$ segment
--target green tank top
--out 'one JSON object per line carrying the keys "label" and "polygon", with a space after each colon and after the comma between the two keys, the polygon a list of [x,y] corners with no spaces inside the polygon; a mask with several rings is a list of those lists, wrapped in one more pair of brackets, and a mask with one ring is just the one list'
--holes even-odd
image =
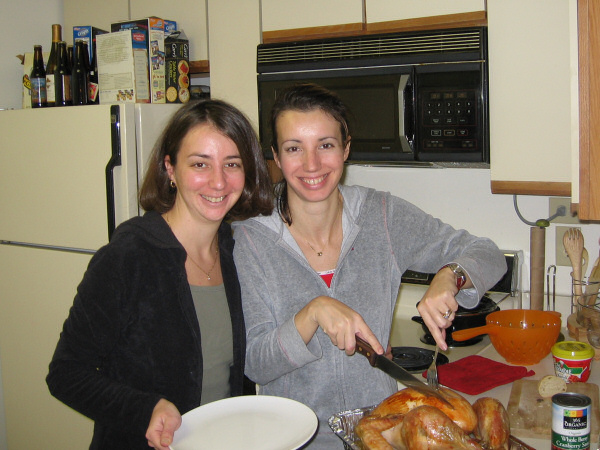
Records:
{"label": "green tank top", "polygon": [[201,332],[201,341],[203,361],[203,372],[201,405],[225,398],[230,397],[230,386],[229,382],[230,368],[233,364],[233,340],[231,319],[224,287],[224,284],[216,286],[202,286],[190,285],[193,300]]}

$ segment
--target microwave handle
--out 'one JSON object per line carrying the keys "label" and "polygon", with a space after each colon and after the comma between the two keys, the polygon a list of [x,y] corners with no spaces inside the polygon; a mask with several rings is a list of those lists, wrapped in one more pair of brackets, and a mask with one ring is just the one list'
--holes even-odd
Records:
{"label": "microwave handle", "polygon": [[411,144],[412,140],[412,133],[410,119],[412,114],[407,114],[407,111],[412,111],[412,96],[409,89],[411,76],[410,74],[404,74],[400,76],[398,90],[399,128],[399,136],[401,147],[401,151],[404,153],[413,153],[413,149]]}

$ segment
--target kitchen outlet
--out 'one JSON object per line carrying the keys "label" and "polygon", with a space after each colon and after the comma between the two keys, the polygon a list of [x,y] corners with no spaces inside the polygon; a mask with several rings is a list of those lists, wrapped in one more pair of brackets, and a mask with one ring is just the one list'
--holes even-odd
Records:
{"label": "kitchen outlet", "polygon": [[574,227],[560,226],[556,226],[555,230],[556,234],[555,245],[556,254],[555,259],[555,264],[558,266],[564,266],[571,267],[571,262],[567,254],[563,243],[563,239],[565,232],[569,229]]}
{"label": "kitchen outlet", "polygon": [[568,197],[549,197],[549,217],[553,216],[557,211],[559,207],[564,206],[565,210],[565,215],[556,217],[552,221],[553,223],[574,224],[580,224],[577,215],[572,215],[570,210],[571,206],[571,199]]}

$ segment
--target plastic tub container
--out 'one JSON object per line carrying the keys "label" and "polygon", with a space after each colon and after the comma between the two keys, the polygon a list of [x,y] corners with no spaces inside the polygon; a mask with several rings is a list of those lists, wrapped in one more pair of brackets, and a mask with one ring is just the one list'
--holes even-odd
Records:
{"label": "plastic tub container", "polygon": [[567,382],[586,382],[590,376],[591,368],[591,361],[595,354],[594,349],[587,343],[576,341],[563,341],[555,344],[551,350],[553,357],[555,372],[556,376],[562,378]]}

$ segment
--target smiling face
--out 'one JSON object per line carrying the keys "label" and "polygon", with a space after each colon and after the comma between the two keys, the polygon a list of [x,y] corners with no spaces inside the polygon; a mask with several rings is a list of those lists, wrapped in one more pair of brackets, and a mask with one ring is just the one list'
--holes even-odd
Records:
{"label": "smiling face", "polygon": [[288,196],[291,202],[294,197],[304,201],[313,202],[325,201],[337,193],[336,189],[343,174],[344,163],[349,154],[350,141],[344,142],[341,133],[340,124],[330,115],[319,109],[315,109],[306,112],[291,110],[284,111],[276,120],[278,152],[274,152],[274,157],[288,184]]}
{"label": "smiling face", "polygon": [[177,192],[174,207],[181,212],[185,212],[195,220],[207,222],[220,222],[239,199],[244,187],[245,177],[240,154],[237,147],[233,141],[219,132],[212,125],[204,124],[192,128],[182,141],[177,157],[177,163],[173,167],[169,156],[165,156],[165,165],[170,180],[176,184]]}

